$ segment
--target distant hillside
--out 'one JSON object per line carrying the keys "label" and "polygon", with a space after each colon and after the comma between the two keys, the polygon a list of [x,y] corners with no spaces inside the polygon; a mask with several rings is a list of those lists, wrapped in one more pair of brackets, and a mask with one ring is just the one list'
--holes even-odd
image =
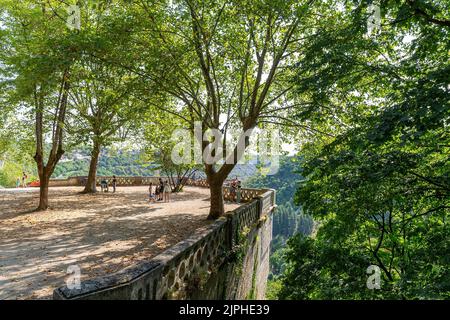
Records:
{"label": "distant hillside", "polygon": [[[154,165],[150,162],[146,162],[142,160],[138,151],[114,151],[106,149],[107,150],[102,151],[100,156],[97,174],[100,175],[136,176],[152,176],[154,173]],[[89,150],[83,149],[66,154],[58,164],[53,175],[53,178],[66,178],[72,176],[82,176],[88,174],[90,158]]]}
{"label": "distant hillside", "polygon": [[[106,149],[101,152],[97,174],[108,176],[114,175],[121,176],[151,176],[158,173],[154,170],[155,165],[150,162],[146,162],[142,160],[141,155],[139,151],[115,151]],[[83,176],[87,175],[89,170],[90,154],[89,149],[85,148],[65,154],[58,164],[52,177],[55,178],[66,178],[72,176]],[[233,178],[237,176],[244,181],[258,173],[256,165],[251,162],[247,164],[237,164],[228,177]],[[196,175],[199,177],[205,175],[200,172]]]}
{"label": "distant hillside", "polygon": [[249,163],[245,163],[247,164],[237,164],[233,169],[229,175],[230,179],[234,178],[237,176],[240,180],[245,181],[250,178],[258,174],[258,170],[255,164]]}

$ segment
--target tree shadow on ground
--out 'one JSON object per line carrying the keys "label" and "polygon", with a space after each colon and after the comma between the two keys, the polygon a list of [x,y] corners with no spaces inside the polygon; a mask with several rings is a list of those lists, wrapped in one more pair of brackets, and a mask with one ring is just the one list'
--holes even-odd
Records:
{"label": "tree shadow on ground", "polygon": [[0,299],[7,299],[51,298],[52,290],[65,284],[68,265],[80,265],[82,279],[113,273],[133,264],[148,260],[186,238],[197,230],[209,225],[211,221],[205,220],[210,206],[201,206],[206,195],[204,189],[191,188],[180,194],[176,195],[171,203],[160,203],[148,204],[145,192],[141,191],[94,196],[77,194],[74,190],[54,190],[49,194],[53,200],[52,211],[26,213],[35,202],[34,195],[4,200],[0,205]]}

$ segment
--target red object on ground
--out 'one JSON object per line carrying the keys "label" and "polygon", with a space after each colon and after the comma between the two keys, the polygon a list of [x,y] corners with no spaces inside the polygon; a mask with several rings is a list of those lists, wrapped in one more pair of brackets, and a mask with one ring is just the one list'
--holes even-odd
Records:
{"label": "red object on ground", "polygon": [[28,186],[31,187],[40,187],[40,181],[36,181],[29,183]]}

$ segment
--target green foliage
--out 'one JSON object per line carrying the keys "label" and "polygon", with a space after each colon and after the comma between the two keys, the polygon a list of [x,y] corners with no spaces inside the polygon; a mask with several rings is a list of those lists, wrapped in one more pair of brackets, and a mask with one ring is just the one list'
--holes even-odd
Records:
{"label": "green foliage", "polygon": [[276,190],[276,196],[277,204],[280,205],[292,200],[299,181],[301,177],[299,166],[301,160],[297,157],[281,156],[280,161],[279,170],[273,175],[256,175],[245,182],[245,187],[256,188],[272,188]]}
{"label": "green foliage", "polygon": [[276,300],[278,299],[279,293],[282,288],[282,282],[279,280],[270,280],[272,281],[268,281],[266,291],[266,299],[271,300]]}
{"label": "green foliage", "polygon": [[277,282],[277,277],[284,272],[285,266],[284,250],[287,239],[297,233],[301,233],[304,235],[309,235],[313,232],[314,222],[310,216],[303,214],[301,207],[294,204],[293,199],[298,183],[302,178],[299,169],[300,158],[296,157],[281,156],[280,161],[279,171],[273,175],[264,175],[266,176],[255,175],[249,178],[245,183],[245,187],[260,188],[272,188],[276,190],[276,198],[277,208],[273,216],[273,237],[271,245],[270,268],[269,283]]}
{"label": "green foliage", "polygon": [[27,127],[25,121],[21,121],[17,116],[11,112],[5,112],[3,115],[4,122],[2,126],[0,121],[0,186],[7,187],[12,187],[16,185],[17,178],[22,177],[22,172],[25,171],[28,177],[28,182],[35,180],[37,175],[34,161],[31,156],[33,147],[32,134],[30,128]]}
{"label": "green foliage", "polygon": [[370,261],[357,247],[352,252],[343,247],[347,244],[341,246],[332,244],[324,245],[316,240],[298,234],[288,241],[288,249],[285,253],[286,259],[289,263],[284,274],[281,278],[282,283],[282,287],[278,294],[278,298],[299,300],[308,299],[365,299],[377,297],[378,291],[366,289],[366,276],[365,271]]}
{"label": "green foliage", "polygon": [[[114,175],[121,176],[152,176],[154,173],[155,167],[152,163],[142,160],[142,154],[136,151],[127,152],[123,151],[115,151],[110,148],[106,148],[101,154],[98,166],[98,175],[103,176],[110,176]],[[90,151],[86,148],[68,153],[63,160],[56,167],[52,178],[66,178],[72,176],[87,176],[89,169]]]}
{"label": "green foliage", "polygon": [[312,219],[308,216],[303,214],[300,208],[295,209],[292,200],[288,202],[281,205],[277,208],[276,213],[273,217],[273,234],[276,236],[280,236],[286,238],[290,237],[296,233],[301,233],[305,235],[311,234],[313,230],[313,223]]}
{"label": "green foliage", "polygon": [[[155,164],[155,169],[160,171],[161,175],[168,176],[174,192],[179,190],[183,187],[179,183],[185,178],[189,177],[203,166],[200,164],[195,163],[194,154],[192,147],[194,136],[189,127],[186,127],[182,120],[175,115],[158,113],[153,107],[146,114],[146,123],[144,127],[145,147],[145,154],[146,158]],[[172,135],[179,129],[182,134],[177,137]],[[174,159],[174,155],[180,158],[178,160]],[[189,143],[183,143],[187,139]]]}
{"label": "green foliage", "polygon": [[[392,23],[385,23],[380,34],[375,39],[365,36],[364,6],[350,7],[341,13],[339,27],[332,30],[329,23],[337,18],[333,15],[325,16],[317,37],[309,41],[306,54],[309,58],[300,65],[296,80],[298,94],[312,95],[316,104],[323,106],[323,113],[316,109],[303,111],[298,117],[308,117],[314,126],[327,134],[313,134],[302,149],[302,173],[306,178],[301,184],[296,196],[297,203],[321,225],[314,239],[297,236],[289,241],[286,256],[288,265],[282,278],[283,286],[279,296],[284,299],[351,299],[374,298],[413,299],[444,299],[450,297],[449,238],[450,189],[449,136],[448,125],[450,119],[449,70],[449,29],[417,13],[409,7],[387,2],[384,19],[397,19]],[[369,290],[366,286],[366,270],[369,265],[376,265],[381,269],[382,283],[380,290]],[[429,4],[444,20],[448,19],[436,2],[430,0]],[[407,35],[412,37],[411,41],[404,40]]]}
{"label": "green foliage", "polygon": [[310,217],[302,213],[301,207],[294,205],[293,198],[298,185],[298,181],[302,179],[299,169],[300,158],[296,157],[281,156],[279,170],[273,175],[268,175],[262,176],[256,175],[248,179],[245,183],[245,187],[258,188],[272,188],[276,190],[276,202],[278,206],[276,212],[273,217],[273,235],[276,240],[272,247],[274,251],[283,246],[286,239],[296,233],[300,232],[306,235],[311,234],[313,227],[313,222]]}
{"label": "green foliage", "polygon": [[36,175],[30,174],[29,167],[22,167],[19,163],[13,162],[4,162],[0,169],[0,187],[12,187],[16,186],[17,179],[19,179],[21,185],[22,181],[22,174],[24,170],[28,177],[27,182],[31,182],[36,180]]}

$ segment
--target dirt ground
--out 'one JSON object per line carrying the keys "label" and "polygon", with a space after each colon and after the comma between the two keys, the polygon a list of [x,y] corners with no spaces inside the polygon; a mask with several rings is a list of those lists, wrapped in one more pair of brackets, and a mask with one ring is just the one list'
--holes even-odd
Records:
{"label": "dirt ground", "polygon": [[[65,284],[68,266],[76,264],[81,268],[81,279],[112,273],[137,262],[151,258],[184,239],[197,230],[209,224],[206,218],[209,208],[209,190],[195,187],[186,187],[183,193],[171,195],[171,202],[149,204],[147,200],[147,187],[120,187],[116,193],[98,193],[94,195],[79,194],[81,187],[57,187],[49,189],[50,209],[44,212],[31,212],[38,204],[38,188],[20,189],[0,189],[0,299],[51,299],[53,289]],[[226,211],[236,208],[237,204],[226,204]]]}

